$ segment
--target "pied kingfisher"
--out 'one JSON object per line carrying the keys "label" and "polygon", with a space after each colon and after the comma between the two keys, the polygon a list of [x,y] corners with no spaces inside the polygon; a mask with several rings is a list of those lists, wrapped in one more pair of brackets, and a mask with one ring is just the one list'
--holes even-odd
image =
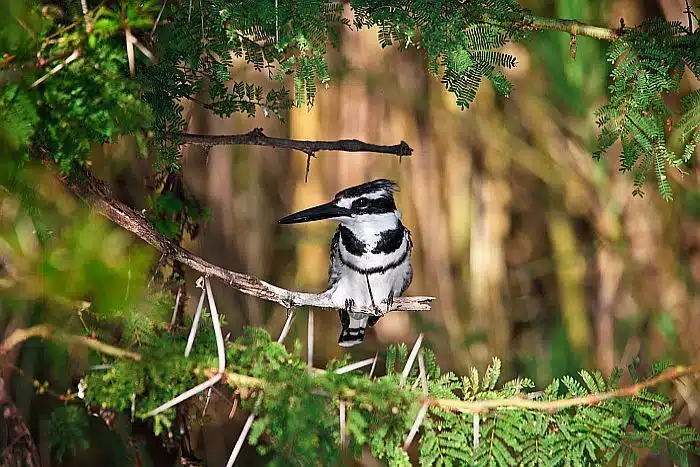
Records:
{"label": "pied kingfisher", "polygon": [[353,306],[378,308],[381,303],[389,310],[394,298],[402,294],[411,282],[413,274],[411,260],[412,242],[409,230],[402,225],[400,212],[396,208],[393,195],[397,188],[397,184],[383,178],[345,189],[337,193],[331,202],[303,210],[280,219],[277,223],[284,224],[307,222],[324,219],[333,219],[340,222],[331,242],[328,291],[334,304],[340,309],[339,314],[342,329],[338,341],[339,346],[348,347],[362,343],[367,325],[374,326],[380,317],[351,311]]}

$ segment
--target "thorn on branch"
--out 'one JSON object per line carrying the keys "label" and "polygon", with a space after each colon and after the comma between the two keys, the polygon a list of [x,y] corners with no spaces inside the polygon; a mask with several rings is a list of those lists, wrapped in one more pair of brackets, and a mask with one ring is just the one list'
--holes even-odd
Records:
{"label": "thorn on branch", "polygon": [[624,33],[626,25],[625,24],[624,18],[621,17],[619,21],[620,23],[620,27],[615,31],[618,36],[620,36]]}
{"label": "thorn on branch", "polygon": [[572,59],[574,60],[576,59],[577,47],[577,36],[573,34],[571,36],[569,47],[569,52]]}
{"label": "thorn on branch", "polygon": [[264,131],[263,133],[263,128],[254,128],[254,129],[250,131],[247,135],[248,137],[256,139],[261,138],[265,138]]}
{"label": "thorn on branch", "polygon": [[305,183],[308,182],[308,177],[310,170],[310,162],[312,157],[316,159],[316,155],[312,151],[308,151],[307,153],[306,151],[307,157],[306,164],[305,179]]}

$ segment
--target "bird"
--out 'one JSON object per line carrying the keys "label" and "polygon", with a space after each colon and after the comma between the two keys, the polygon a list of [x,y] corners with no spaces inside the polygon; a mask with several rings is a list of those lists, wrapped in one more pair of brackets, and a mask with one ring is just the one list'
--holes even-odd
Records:
{"label": "bird", "polygon": [[[367,326],[375,326],[383,310],[390,311],[394,298],[404,293],[411,283],[413,276],[411,257],[413,246],[410,231],[401,223],[401,215],[395,204],[394,195],[399,186],[392,180],[378,179],[344,189],[337,193],[332,201],[291,214],[278,220],[278,224],[292,224],[331,219],[339,222],[330,246],[330,254],[328,290],[332,303],[338,308],[341,327],[338,344],[344,348],[362,344]],[[355,306],[371,308],[378,312],[377,316],[354,311]]]}

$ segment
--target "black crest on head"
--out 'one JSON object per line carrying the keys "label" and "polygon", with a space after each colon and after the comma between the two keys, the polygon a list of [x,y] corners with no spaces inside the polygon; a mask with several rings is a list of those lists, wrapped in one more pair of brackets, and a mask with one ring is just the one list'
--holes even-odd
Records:
{"label": "black crest on head", "polygon": [[393,181],[386,179],[378,179],[373,181],[367,182],[362,184],[347,188],[339,192],[335,195],[335,199],[344,198],[352,198],[375,192],[381,191],[385,192],[387,197],[393,198],[393,193],[398,192],[398,185]]}

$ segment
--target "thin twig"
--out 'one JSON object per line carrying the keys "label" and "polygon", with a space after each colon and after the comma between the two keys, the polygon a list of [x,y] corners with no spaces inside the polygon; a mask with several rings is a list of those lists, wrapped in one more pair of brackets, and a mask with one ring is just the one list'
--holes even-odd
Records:
{"label": "thin twig", "polygon": [[263,394],[261,393],[256,401],[255,407],[251,413],[248,417],[245,424],[233,449],[226,465],[226,467],[231,467],[233,466],[238,455],[257,414],[257,411],[262,400]]}
{"label": "thin twig", "polygon": [[[107,185],[95,178],[86,169],[75,169],[80,171],[80,176],[67,181],[69,186],[75,194],[91,205],[94,210],[136,235],[162,252],[164,256],[181,263],[206,276],[218,278],[231,287],[251,296],[277,303],[287,308],[294,306],[310,306],[329,309],[345,309],[345,304],[334,303],[329,291],[318,294],[290,291],[248,275],[224,269],[197,256],[167,238],[157,231],[149,221],[138,212],[113,197]],[[410,311],[427,311],[435,297],[399,297],[393,301],[391,312]],[[375,309],[371,307],[354,307],[352,311],[375,316],[386,313],[386,309]]]}
{"label": "thin twig", "polygon": [[135,65],[134,42],[132,39],[132,34],[130,28],[126,26],[125,31],[125,37],[127,56],[129,72],[132,79],[135,77]]}
{"label": "thin twig", "polygon": [[373,363],[368,376],[371,379],[373,377],[376,366],[377,361],[378,357],[378,351],[375,355]]}
{"label": "thin twig", "polygon": [[376,357],[373,357],[357,362],[344,366],[334,371],[337,374],[342,374],[347,373],[352,371],[372,364],[376,361]]}
{"label": "thin twig", "polygon": [[474,449],[478,448],[479,444],[480,436],[480,417],[478,413],[474,413],[472,422],[473,438],[473,447]]}
{"label": "thin twig", "polygon": [[53,327],[48,325],[37,325],[32,327],[14,330],[0,345],[0,355],[4,355],[12,348],[33,337],[40,337],[44,339],[53,339],[71,344],[83,345],[104,354],[120,358],[129,358],[137,361],[141,359],[141,355],[137,353],[119,348],[102,342],[96,339],[81,336],[66,334],[61,332],[55,331]]}
{"label": "thin twig", "polygon": [[314,313],[312,309],[309,309],[308,321],[307,330],[307,361],[308,371],[311,372],[313,371],[313,364],[314,342]]}
{"label": "thin twig", "polygon": [[427,397],[428,393],[427,376],[425,366],[423,354],[423,350],[421,349],[418,355],[419,368],[420,374],[420,378],[422,385],[423,395]]}
{"label": "thin twig", "polygon": [[419,411],[409,432],[404,442],[403,449],[406,450],[410,447],[410,445],[418,431],[423,421],[429,407],[428,403],[424,403]]}
{"label": "thin twig", "polygon": [[87,34],[91,34],[93,27],[92,19],[88,9],[87,0],[81,0],[81,4],[82,12],[84,19],[86,27]]}
{"label": "thin twig", "polygon": [[177,314],[179,306],[182,293],[182,287],[178,287],[177,295],[176,296],[176,300],[173,311],[170,324],[171,328],[174,327],[177,319]]}
{"label": "thin twig", "polygon": [[205,416],[210,400],[213,387],[210,387],[207,392],[207,394],[205,402],[202,413],[202,416]]}
{"label": "thin twig", "polygon": [[176,397],[156,408],[146,414],[145,417],[151,417],[173,407],[195,395],[211,387],[223,378],[221,373],[217,373],[206,381],[188,390]]}
{"label": "thin twig", "polygon": [[209,301],[209,307],[217,343],[218,363],[219,373],[224,373],[226,364],[225,357],[225,349],[223,337],[220,324],[219,316],[208,277],[205,277],[204,281]]}
{"label": "thin twig", "polygon": [[403,387],[408,377],[421,345],[423,340],[424,335],[422,332],[418,337],[410,354],[408,358],[401,376],[399,387]]}
{"label": "thin twig", "polygon": [[294,309],[288,309],[287,312],[287,317],[283,328],[277,341],[279,343],[283,343],[291,328],[292,323],[294,319],[296,312]]}
{"label": "thin twig", "polygon": [[163,5],[158,14],[151,31],[151,38],[155,34],[156,30],[161,18],[163,12],[168,2],[168,0],[164,0]]}
{"label": "thin twig", "polygon": [[341,447],[345,448],[346,440],[346,404],[344,400],[340,400],[339,407],[340,443]]}
{"label": "thin twig", "polygon": [[411,156],[414,150],[404,141],[396,145],[387,146],[368,143],[354,139],[348,139],[332,141],[317,141],[299,140],[271,137],[264,134],[262,128],[257,128],[245,134],[219,135],[201,135],[184,133],[180,138],[184,144],[195,144],[212,146],[217,145],[254,145],[296,150],[309,155],[322,151],[367,152],[386,154],[392,154],[398,156]]}
{"label": "thin twig", "polygon": [[204,300],[206,295],[206,291],[202,286],[202,291],[200,297],[188,338],[185,351],[185,357],[188,357],[192,349],[198,328],[202,312]]}
{"label": "thin twig", "polygon": [[31,84],[30,88],[34,88],[38,86],[51,76],[57,73],[65,67],[80,57],[81,53],[80,50],[76,49],[66,58],[66,60],[52,68],[49,72],[41,77]]}

